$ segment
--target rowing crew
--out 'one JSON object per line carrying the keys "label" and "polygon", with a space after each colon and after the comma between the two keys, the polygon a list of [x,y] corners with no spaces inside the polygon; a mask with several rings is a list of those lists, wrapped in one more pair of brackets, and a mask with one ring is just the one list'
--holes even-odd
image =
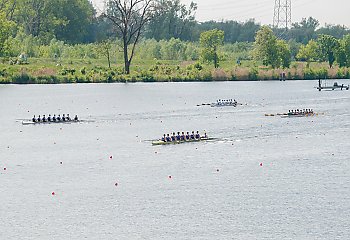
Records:
{"label": "rowing crew", "polygon": [[168,142],[184,141],[199,140],[205,138],[203,139],[207,139],[208,137],[206,133],[204,133],[204,136],[201,136],[197,130],[196,134],[193,130],[191,134],[188,131],[185,135],[185,131],[184,133],[183,131],[181,135],[179,131],[176,136],[175,131],[172,135],[168,134],[164,134],[162,138],[161,137],[161,141]]}
{"label": "rowing crew", "polygon": [[[54,114],[52,117],[49,113],[49,115],[47,118],[44,114],[42,118],[39,114],[38,118],[36,118],[35,114],[34,117],[32,119],[33,122],[68,122],[73,120],[71,119],[69,114],[67,114],[67,117],[64,113],[61,118],[60,114],[57,116]],[[79,119],[77,115],[74,116],[73,121],[78,121]]]}
{"label": "rowing crew", "polygon": [[289,110],[288,114],[289,116],[294,115],[305,115],[312,114],[314,113],[313,109],[305,109],[301,110],[297,109],[298,110]]}
{"label": "rowing crew", "polygon": [[235,99],[233,101],[232,99],[224,100],[219,99],[218,101],[217,99],[217,105],[230,105],[235,104],[236,106],[237,102]]}

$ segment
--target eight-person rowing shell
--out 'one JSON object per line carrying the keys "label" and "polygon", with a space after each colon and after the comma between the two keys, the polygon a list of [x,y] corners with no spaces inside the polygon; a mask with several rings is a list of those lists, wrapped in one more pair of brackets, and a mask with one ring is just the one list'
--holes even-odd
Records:
{"label": "eight-person rowing shell", "polygon": [[[32,119],[32,122],[35,123],[53,122],[69,122],[73,120],[71,118],[69,114],[67,114],[67,117],[64,113],[62,116],[60,114],[56,116],[55,113],[52,117],[50,113],[48,117],[47,118],[44,114],[41,118],[40,114],[37,119],[35,115],[34,116]],[[79,119],[77,115],[74,116],[73,121],[79,121]]]}
{"label": "eight-person rowing shell", "polygon": [[303,115],[307,115],[314,114],[314,113],[313,109],[305,109],[301,110],[297,109],[295,110],[289,110],[288,115],[289,116]]}
{"label": "eight-person rowing shell", "polygon": [[201,136],[198,130],[196,133],[193,130],[192,133],[188,132],[185,135],[185,131],[180,134],[180,132],[177,132],[177,135],[174,131],[171,136],[171,134],[164,134],[162,138],[161,139],[162,142],[179,142],[192,141],[204,139],[208,139],[208,137],[206,133],[205,132],[203,136]]}

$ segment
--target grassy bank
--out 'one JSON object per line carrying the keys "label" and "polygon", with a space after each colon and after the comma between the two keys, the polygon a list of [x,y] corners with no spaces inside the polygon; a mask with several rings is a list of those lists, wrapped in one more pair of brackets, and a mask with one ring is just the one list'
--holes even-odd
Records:
{"label": "grassy bank", "polygon": [[130,75],[123,74],[123,65],[114,62],[111,69],[107,68],[108,64],[102,60],[71,59],[58,62],[51,59],[41,59],[30,59],[29,64],[21,65],[11,65],[7,62],[0,63],[0,84],[49,84],[72,83],[101,83],[124,82],[146,82],[189,81],[248,81],[271,80],[279,80],[281,72],[285,72],[287,80],[293,80],[332,79],[346,79],[350,78],[350,68],[340,68],[336,67],[331,69],[324,63],[311,63],[308,68],[306,63],[298,62],[292,63],[290,69],[273,69],[265,67],[261,67],[261,64],[253,61],[245,61],[239,66],[231,61],[222,61],[220,69],[214,69],[212,66],[190,61],[168,61],[148,60],[146,61],[138,60],[133,63],[132,71]]}

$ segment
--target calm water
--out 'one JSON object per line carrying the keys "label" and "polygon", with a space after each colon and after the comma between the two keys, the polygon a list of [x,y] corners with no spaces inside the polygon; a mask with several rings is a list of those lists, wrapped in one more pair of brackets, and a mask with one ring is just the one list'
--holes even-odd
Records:
{"label": "calm water", "polygon": [[[0,86],[0,239],[350,239],[350,91],[316,91],[317,82],[307,81],[289,82],[119,84],[105,85],[60,85]],[[213,142],[154,147],[149,140],[157,138],[165,132],[206,130],[209,135],[221,139]],[[30,119],[34,114],[72,113],[90,121],[85,123],[60,125],[22,126],[21,119]],[[265,117],[264,113],[278,113],[297,108],[310,108],[325,114],[317,117],[288,119],[277,117]],[[219,98],[234,98],[247,105],[237,108],[224,108],[196,107],[197,104],[214,101]],[[349,85],[350,81],[341,81]]]}

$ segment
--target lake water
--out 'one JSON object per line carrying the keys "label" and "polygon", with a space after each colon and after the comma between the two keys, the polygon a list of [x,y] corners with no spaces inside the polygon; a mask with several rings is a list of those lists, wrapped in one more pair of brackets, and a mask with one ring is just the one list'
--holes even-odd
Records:
{"label": "lake water", "polygon": [[[283,82],[251,82],[189,83],[70,85],[0,85],[0,239],[350,239],[350,91],[316,91],[317,81],[289,81]],[[158,138],[164,133],[193,130],[205,131],[217,141],[153,147],[149,140]],[[84,123],[23,126],[20,122],[35,115],[50,114],[78,114],[81,119],[90,120]],[[296,118],[264,117],[264,113],[280,113],[297,108],[313,108],[316,112],[325,113],[316,117]],[[245,105],[235,108],[196,107],[197,104],[213,102],[220,98],[225,99],[234,98]],[[338,81],[350,85],[349,80]]]}

